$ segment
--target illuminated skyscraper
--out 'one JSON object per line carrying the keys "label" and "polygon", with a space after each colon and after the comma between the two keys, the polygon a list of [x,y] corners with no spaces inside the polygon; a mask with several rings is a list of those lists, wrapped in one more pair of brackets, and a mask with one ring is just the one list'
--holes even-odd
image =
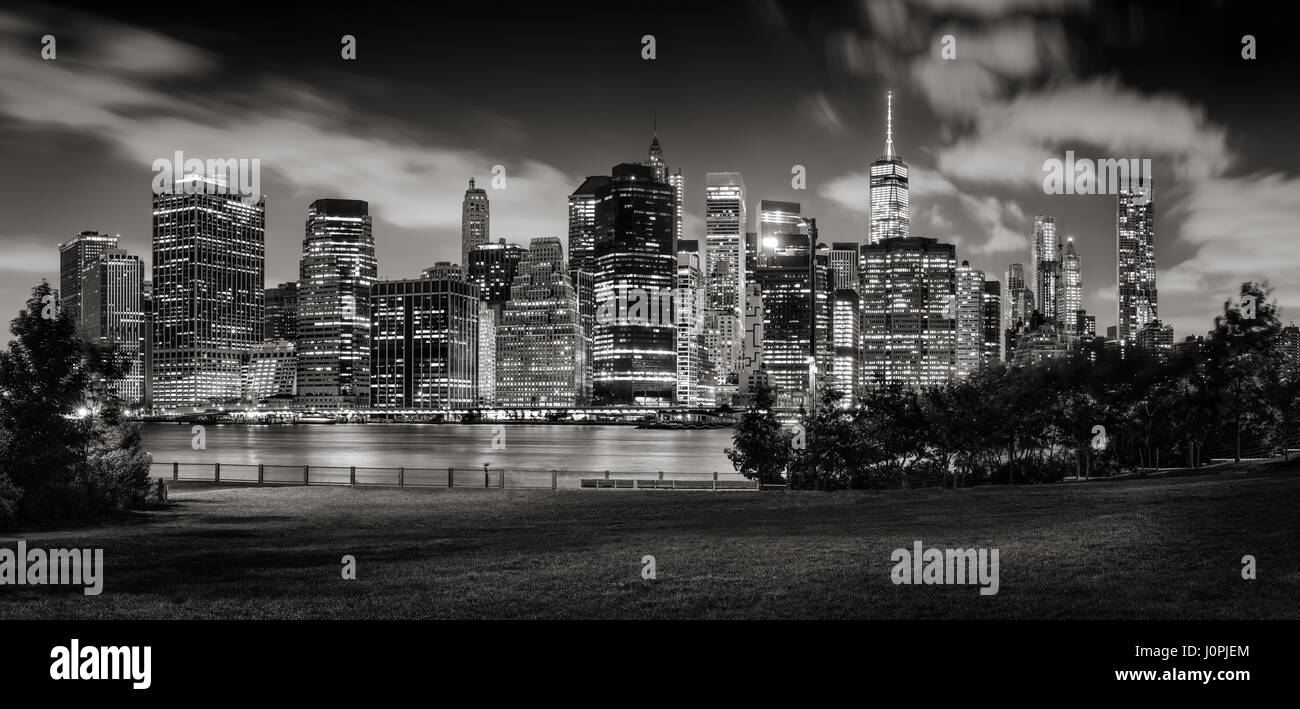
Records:
{"label": "illuminated skyscraper", "polygon": [[[653,166],[626,163],[614,166],[609,184],[597,192],[595,257],[594,396],[597,403],[671,406],[676,394],[676,367],[675,326],[671,311],[671,293],[676,280],[677,262],[673,223],[674,201],[671,185],[656,178],[656,170]],[[656,306],[631,313],[629,306],[644,299],[667,304],[667,312]]]}
{"label": "illuminated skyscraper", "polygon": [[857,291],[860,287],[860,250],[859,245],[853,242],[834,242],[829,253],[830,265],[833,271],[835,286],[836,290],[847,289]]}
{"label": "illuminated skyscraper", "polygon": [[299,402],[310,408],[344,408],[365,407],[369,402],[371,312],[370,289],[377,279],[377,266],[371,218],[365,200],[319,199],[309,206],[299,274],[299,321],[297,345]]}
{"label": "illuminated skyscraper", "polygon": [[[765,200],[760,202],[759,225],[759,254],[754,276],[763,302],[763,359],[769,384],[773,387],[778,408],[792,410],[802,406],[812,408],[808,398],[813,389],[811,359],[815,355],[815,371],[819,377],[830,376],[833,370],[834,341],[831,333],[834,290],[829,263],[829,249],[823,247],[814,255],[810,250],[809,222],[800,218],[800,204]],[[816,343],[815,354],[811,346],[814,334]]]}
{"label": "illuminated skyscraper", "polygon": [[577,294],[572,285],[559,238],[554,237],[532,238],[527,254],[521,262],[497,331],[497,403],[504,406],[543,407],[571,407],[579,405],[584,384],[586,350]]}
{"label": "illuminated skyscraper", "polygon": [[116,344],[120,354],[130,365],[123,379],[112,383],[121,402],[130,406],[143,401],[145,394],[145,376],[144,363],[145,341],[148,336],[143,298],[144,267],[139,257],[120,249],[110,249],[102,252],[85,270],[80,292],[82,333],[88,340]]}
{"label": "illuminated skyscraper", "polygon": [[956,290],[953,310],[956,320],[956,369],[955,373],[958,378],[966,378],[981,370],[984,357],[984,308],[983,303],[985,276],[983,271],[970,267],[969,261],[962,261],[956,272]]}
{"label": "illuminated skyscraper", "polygon": [[676,403],[680,406],[699,406],[712,405],[712,398],[705,396],[704,376],[708,359],[705,349],[705,325],[706,285],[697,240],[687,240],[678,242],[676,291],[673,304],[676,329],[677,379],[677,396]]}
{"label": "illuminated skyscraper", "polygon": [[371,289],[371,308],[373,315],[371,343],[371,405],[375,408],[406,410],[442,410],[477,406],[477,378],[478,315],[481,305],[477,287],[463,279],[423,278],[406,280],[376,282]]}
{"label": "illuminated skyscraper", "polygon": [[152,388],[154,405],[163,408],[192,407],[238,402],[242,395],[241,360],[261,338],[265,289],[265,198],[260,195],[241,196],[219,178],[191,176],[174,185],[173,191],[153,195],[152,273],[154,307]]}
{"label": "illuminated skyscraper", "polygon": [[[1009,265],[1005,274],[1006,286],[1004,305],[1004,328],[1013,329],[1018,322],[1026,321],[1033,308],[1031,291],[1027,299],[1021,295],[1027,291],[1027,285],[1023,264],[1014,263]],[[1028,310],[1023,307],[1026,302],[1030,302]]]}
{"label": "illuminated skyscraper", "polygon": [[720,384],[735,383],[735,374],[739,365],[745,285],[745,224],[747,219],[744,182],[739,173],[706,173],[705,208],[706,250],[704,257],[704,266],[707,283],[708,312],[705,337],[708,342],[708,355],[715,368]]}
{"label": "illuminated skyscraper", "polygon": [[510,291],[520,262],[529,250],[519,244],[507,243],[505,239],[501,239],[495,244],[485,243],[471,249],[464,264],[465,278],[480,287],[480,298],[491,306],[503,306],[510,296]]}
{"label": "illuminated skyscraper", "polygon": [[676,172],[668,176],[668,181],[673,189],[674,199],[674,227],[675,239],[680,240],[684,239],[683,227],[685,190],[684,177],[679,168]]}
{"label": "illuminated skyscraper", "polygon": [[1154,244],[1154,200],[1152,183],[1149,177],[1129,175],[1121,183],[1117,211],[1117,340],[1123,343],[1133,342],[1139,330],[1158,316]]}
{"label": "illuminated skyscraper", "polygon": [[858,292],[856,288],[837,288],[834,292],[831,335],[834,350],[830,376],[832,387],[844,394],[840,402],[843,407],[851,406],[860,390],[861,364],[860,360],[861,338],[861,317]]}
{"label": "illuminated skyscraper", "polygon": [[262,335],[262,340],[287,340],[294,343],[297,339],[298,319],[298,282],[284,282],[275,287],[265,289],[265,302]]}
{"label": "illuminated skyscraper", "polygon": [[1004,361],[1004,352],[1005,340],[1003,322],[1003,313],[1001,283],[995,280],[986,280],[984,284],[983,299],[983,366],[986,368],[998,362]]}
{"label": "illuminated skyscraper", "polygon": [[1073,237],[1068,237],[1063,250],[1061,266],[1060,291],[1057,300],[1056,318],[1064,330],[1078,332],[1074,326],[1077,312],[1083,308],[1081,266],[1078,254],[1073,243]]}
{"label": "illuminated skyscraper", "polygon": [[596,224],[596,214],[597,194],[608,187],[610,178],[606,176],[589,176],[568,198],[568,233],[569,269],[594,273],[594,251]]}
{"label": "illuminated skyscraper", "polygon": [[570,280],[578,294],[580,316],[583,327],[586,348],[585,365],[586,369],[582,398],[583,404],[590,403],[593,387],[595,304],[594,278],[595,274],[596,207],[599,194],[608,190],[610,181],[609,176],[589,176],[568,199],[568,236]]}
{"label": "illuminated skyscraper", "polygon": [[892,129],[892,91],[888,97],[885,153],[869,165],[869,231],[865,244],[877,244],[889,238],[907,238],[910,234],[909,195],[909,168],[894,152]]}
{"label": "illuminated skyscraper", "polygon": [[292,341],[268,339],[254,346],[248,354],[244,370],[244,396],[247,402],[256,405],[286,406],[291,403],[296,393],[297,370],[295,345]]}
{"label": "illuminated skyscraper", "polygon": [[461,263],[462,267],[469,262],[469,252],[475,247],[490,242],[489,200],[484,189],[475,187],[475,180],[471,178],[462,203]]}
{"label": "illuminated skyscraper", "polygon": [[1039,215],[1035,217],[1031,244],[1030,277],[1029,286],[1034,294],[1035,307],[1045,319],[1055,318],[1057,314],[1058,285],[1061,273],[1060,266],[1060,242],[1057,223],[1055,217]]}
{"label": "illuminated skyscraper", "polygon": [[60,271],[59,298],[61,309],[80,329],[81,323],[81,304],[80,295],[86,270],[98,260],[99,255],[108,250],[118,248],[119,234],[104,234],[93,231],[84,231],[60,245]]}
{"label": "illuminated skyscraper", "polygon": [[862,281],[864,386],[872,387],[893,383],[914,387],[934,386],[948,381],[955,374],[957,349],[957,325],[953,305],[957,290],[957,264],[954,246],[926,237],[891,238],[864,247]]}

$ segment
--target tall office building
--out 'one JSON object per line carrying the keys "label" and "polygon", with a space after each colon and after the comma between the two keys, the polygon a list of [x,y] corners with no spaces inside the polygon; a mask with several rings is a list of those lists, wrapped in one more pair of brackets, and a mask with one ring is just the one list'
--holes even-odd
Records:
{"label": "tall office building", "polygon": [[834,388],[844,394],[840,405],[847,407],[852,405],[860,391],[861,363],[860,359],[861,343],[861,323],[860,300],[857,288],[835,288],[834,293],[831,334],[834,351],[830,376]]}
{"label": "tall office building", "polygon": [[365,407],[369,402],[371,312],[370,290],[377,279],[375,244],[367,201],[321,198],[309,206],[299,274],[299,324],[297,336],[298,401],[308,408],[342,408]]}
{"label": "tall office building", "polygon": [[496,244],[487,243],[472,247],[464,264],[465,278],[480,287],[480,297],[487,303],[494,306],[502,306],[509,300],[511,288],[520,262],[529,250],[519,244],[507,243],[505,239],[500,239]]}
{"label": "tall office building", "polygon": [[490,242],[490,218],[489,201],[485,190],[476,186],[475,179],[471,178],[464,196],[462,206],[461,243],[461,266],[468,264],[470,251],[475,247]]}
{"label": "tall office building", "polygon": [[705,224],[706,236],[704,266],[707,283],[708,311],[705,336],[708,343],[708,356],[715,369],[720,385],[735,382],[740,356],[745,285],[745,225],[747,219],[744,182],[739,173],[729,172],[706,173],[705,204]]}
{"label": "tall office building", "polygon": [[762,264],[763,259],[775,256],[806,255],[808,248],[808,236],[804,229],[800,203],[761,199],[756,221],[757,241],[755,258],[758,265]]}
{"label": "tall office building", "polygon": [[610,180],[609,176],[589,176],[568,198],[568,235],[569,269],[594,273],[594,250],[596,230],[596,206],[599,194],[608,189]]}
{"label": "tall office building", "polygon": [[[1027,282],[1025,276],[1024,265],[1017,263],[1012,263],[1008,268],[1004,275],[1007,287],[1004,303],[1004,316],[1005,328],[1013,329],[1018,322],[1025,321],[1033,308],[1031,292],[1029,298],[1025,298],[1021,295],[1027,291]],[[1030,303],[1027,311],[1023,306],[1026,302]]]}
{"label": "tall office building", "polygon": [[483,406],[492,406],[496,404],[497,370],[497,333],[498,325],[504,313],[505,303],[495,306],[485,301],[480,301],[478,320],[476,391],[476,402]]}
{"label": "tall office building", "polygon": [[767,383],[764,359],[764,322],[765,316],[761,293],[757,283],[751,282],[746,285],[745,313],[743,323],[742,358],[739,370],[739,383],[736,403],[744,405],[751,400],[758,387]]}
{"label": "tall office building", "polygon": [[[599,190],[596,210],[595,281],[596,322],[594,328],[594,396],[597,403],[655,405],[671,405],[676,394],[676,365],[675,328],[671,313],[671,298],[666,299],[670,309],[666,317],[647,317],[628,308],[632,299],[662,299],[665,292],[670,293],[676,280],[677,260],[672,218],[674,197],[671,186],[656,177],[656,167],[626,163],[614,166],[609,184]],[[657,315],[659,308],[649,308],[651,316]]]}
{"label": "tall office building", "polygon": [[275,287],[265,289],[263,326],[261,340],[286,340],[294,343],[297,339],[298,321],[298,282],[284,282]]}
{"label": "tall office building", "polygon": [[481,305],[477,286],[462,279],[440,278],[418,279],[376,282],[371,289],[371,405],[375,408],[405,410],[442,410],[477,406],[477,379],[478,315]]}
{"label": "tall office building", "polygon": [[599,195],[608,191],[610,180],[609,176],[589,176],[568,198],[568,238],[570,279],[578,295],[580,317],[583,327],[586,352],[584,382],[581,398],[583,404],[589,404],[592,398],[594,369],[595,279],[596,206]]}
{"label": "tall office building", "polygon": [[862,273],[864,386],[871,387],[894,383],[912,387],[926,387],[941,384],[952,378],[956,367],[957,343],[957,323],[951,307],[958,288],[955,246],[925,237],[890,238],[864,247]]}
{"label": "tall office building", "polygon": [[1128,175],[1121,182],[1117,211],[1117,340],[1123,343],[1132,343],[1141,327],[1158,318],[1158,312],[1154,247],[1154,197],[1151,179],[1140,175]]}
{"label": "tall office building", "polygon": [[955,373],[958,378],[966,378],[976,373],[981,369],[984,359],[984,306],[983,302],[985,275],[983,271],[971,267],[968,261],[962,261],[956,272],[956,290],[953,311],[956,321],[956,340]]}
{"label": "tall office building", "polygon": [[60,269],[59,298],[60,306],[66,317],[70,317],[80,330],[81,323],[81,301],[80,297],[83,279],[88,268],[97,261],[99,256],[107,250],[118,248],[119,234],[105,234],[94,231],[83,231],[60,245]]}
{"label": "tall office building", "polygon": [[102,252],[83,272],[80,295],[82,332],[88,340],[116,344],[120,354],[128,364],[128,371],[122,379],[113,383],[120,401],[128,406],[143,403],[145,396],[145,350],[148,333],[143,297],[144,267],[139,257],[120,249],[110,249]]}
{"label": "tall office building", "polygon": [[1073,237],[1068,237],[1065,244],[1061,261],[1060,289],[1057,299],[1057,311],[1055,316],[1062,327],[1068,330],[1077,330],[1073,327],[1077,312],[1083,308],[1082,299],[1082,281],[1080,260],[1073,242]]}
{"label": "tall office building", "polygon": [[[810,396],[819,380],[833,373],[834,342],[831,331],[834,288],[829,261],[829,248],[811,249],[811,224],[800,218],[800,204],[764,200],[760,203],[759,226],[760,251],[754,277],[763,301],[763,360],[769,384],[773,387],[778,408],[793,409],[803,406],[811,410]],[[811,346],[815,336],[816,349]]]}
{"label": "tall office building", "polygon": [[676,172],[668,176],[668,181],[673,190],[674,198],[674,228],[675,238],[680,241],[684,238],[683,228],[685,188],[684,177],[679,168]]}
{"label": "tall office building", "polygon": [[983,299],[983,366],[986,368],[1004,360],[1005,355],[1004,350],[1005,345],[1001,283],[995,280],[986,280],[984,284]]}
{"label": "tall office building", "polygon": [[559,239],[554,237],[532,238],[526,257],[521,262],[497,331],[497,402],[503,406],[544,407],[571,407],[580,405],[585,369],[586,350],[577,294],[571,282]]}
{"label": "tall office building", "polygon": [[704,376],[707,366],[708,358],[705,348],[705,333],[706,283],[697,241],[693,240],[678,242],[676,291],[674,295],[674,313],[676,328],[677,381],[677,406],[699,406],[712,405],[712,397],[706,397]]}
{"label": "tall office building", "polygon": [[1057,299],[1060,274],[1060,242],[1057,223],[1055,217],[1040,215],[1035,217],[1031,245],[1031,257],[1029,267],[1030,287],[1034,294],[1035,306],[1045,319],[1054,319],[1057,314]]}
{"label": "tall office building", "polygon": [[832,269],[836,290],[847,289],[857,291],[860,287],[860,246],[853,242],[834,242],[829,253],[830,265]]}
{"label": "tall office building", "polygon": [[194,407],[237,402],[242,398],[241,359],[261,338],[265,290],[265,198],[260,195],[244,196],[232,191],[222,179],[210,176],[189,176],[173,187],[173,191],[153,195],[152,232],[152,260],[154,312],[152,385],[154,406],[162,408]]}
{"label": "tall office building", "polygon": [[907,238],[910,234],[909,193],[909,168],[894,151],[892,128],[892,91],[887,98],[887,116],[885,153],[869,165],[869,210],[868,214],[869,230],[865,244],[877,244],[890,238]]}
{"label": "tall office building", "polygon": [[657,126],[652,134],[652,140],[648,152],[648,158],[645,164],[652,168],[653,172],[653,179],[659,182],[669,183],[669,177],[668,166],[664,160],[662,148],[657,136]]}

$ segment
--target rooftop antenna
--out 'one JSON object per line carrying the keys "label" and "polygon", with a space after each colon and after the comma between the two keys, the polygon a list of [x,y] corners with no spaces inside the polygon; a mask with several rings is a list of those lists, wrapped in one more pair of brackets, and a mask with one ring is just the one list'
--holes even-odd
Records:
{"label": "rooftop antenna", "polygon": [[887,158],[893,158],[894,154],[892,134],[892,91],[887,92],[887,130],[886,149],[885,154]]}

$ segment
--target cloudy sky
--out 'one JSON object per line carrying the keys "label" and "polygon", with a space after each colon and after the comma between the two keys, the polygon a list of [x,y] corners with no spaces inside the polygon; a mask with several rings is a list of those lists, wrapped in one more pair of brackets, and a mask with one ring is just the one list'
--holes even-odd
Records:
{"label": "cloudy sky", "polygon": [[[1044,194],[1042,162],[1050,157],[1151,158],[1155,172],[1160,313],[1182,335],[1201,333],[1242,281],[1268,279],[1277,287],[1285,318],[1300,321],[1300,156],[1297,54],[1270,2],[1129,3],[1074,0],[700,1],[634,5],[601,2],[455,4],[319,2],[299,11],[270,3],[215,13],[202,5],[134,3],[110,16],[90,2],[6,6],[0,14],[0,313],[7,319],[39,278],[57,279],[57,244],[83,229],[121,233],[124,247],[149,259],[151,165],[181,149],[188,157],[259,158],[267,201],[267,284],[296,278],[306,207],[316,197],[344,197],[370,201],[382,277],[412,277],[433,261],[458,259],[460,203],[468,177],[487,181],[494,164],[506,167],[506,189],[491,190],[492,237],[520,241],[566,233],[566,197],[586,175],[606,173],[614,163],[644,159],[655,114],[667,161],[687,178],[688,237],[702,237],[704,173],[739,170],[747,183],[751,214],[761,199],[801,201],[827,241],[861,241],[866,231],[866,165],[883,151],[885,92],[895,91],[895,150],[911,165],[912,232],[957,242],[960,257],[1000,279],[1008,263],[1025,262],[1034,214],[1054,214],[1079,247],[1085,282],[1085,305],[1103,329],[1115,321],[1115,197]],[[340,37],[357,37],[357,60],[342,60]],[[791,189],[792,166],[807,169],[807,190]],[[1242,59],[1242,36],[1255,36],[1258,59]],[[42,36],[56,37],[56,59],[41,59]],[[655,36],[656,59],[642,59],[642,36]],[[944,35],[955,38],[956,60],[941,57]]]}

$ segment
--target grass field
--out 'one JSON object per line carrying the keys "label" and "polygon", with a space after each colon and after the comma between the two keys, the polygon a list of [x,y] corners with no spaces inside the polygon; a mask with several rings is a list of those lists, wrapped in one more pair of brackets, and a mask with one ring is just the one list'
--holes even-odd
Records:
{"label": "grass field", "polygon": [[[110,523],[70,530],[30,532],[3,540],[10,549],[20,537],[31,547],[103,547],[106,567],[103,595],[84,597],[78,587],[0,586],[0,618],[1129,618],[1300,618],[1300,463],[1222,466],[1194,476],[1017,487],[825,493],[799,492],[542,491],[175,485],[170,508],[139,513]],[[994,547],[1000,549],[1000,592],[982,597],[975,586],[893,585],[890,552],[919,540],[927,547]],[[357,559],[357,580],[343,580],[341,558],[348,553]],[[1256,556],[1258,579],[1242,580],[1240,558]],[[655,556],[657,579],[642,580],[642,556]]]}

